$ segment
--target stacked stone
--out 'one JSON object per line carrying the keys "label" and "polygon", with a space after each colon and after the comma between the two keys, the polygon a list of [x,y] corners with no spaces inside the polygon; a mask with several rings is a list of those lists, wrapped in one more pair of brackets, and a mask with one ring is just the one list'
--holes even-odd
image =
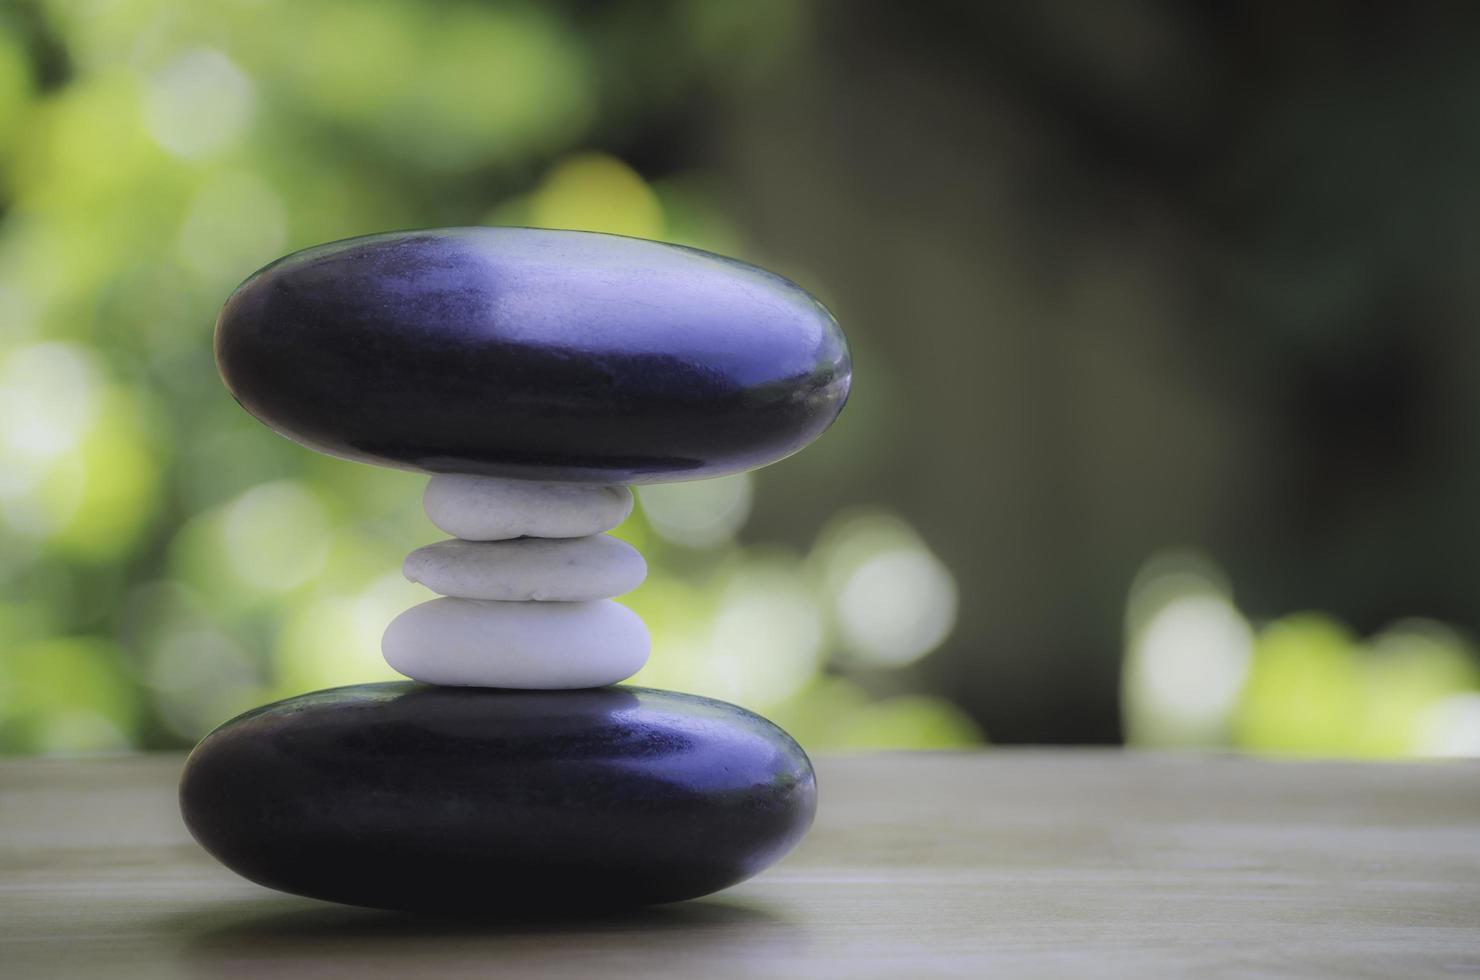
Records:
{"label": "stacked stone", "polygon": [[444,597],[412,608],[392,622],[383,639],[383,653],[390,666],[414,680],[443,685],[522,689],[577,689],[615,684],[635,674],[648,659],[650,643],[646,627],[633,612],[611,599],[637,588],[646,576],[646,562],[631,545],[604,533],[620,524],[632,511],[632,493],[625,487],[542,484],[465,475],[438,475],[429,482],[423,502],[431,523],[455,538],[418,549],[406,558],[404,574]]}
{"label": "stacked stone", "polygon": [[317,898],[387,908],[475,912],[622,906],[694,898],[745,879],[783,857],[806,833],[816,806],[815,776],[803,750],[779,727],[735,705],[681,693],[614,685],[639,670],[650,653],[646,627],[614,598],[638,586],[647,571],[638,552],[609,534],[632,510],[630,484],[697,479],[765,466],[802,448],[834,421],[848,394],[851,369],[846,342],[827,310],[795,285],[755,267],[691,249],[586,233],[480,228],[376,235],[308,249],[259,270],[229,298],[216,328],[217,367],[238,402],[270,427],[312,449],[353,460],[432,473],[424,501],[429,520],[452,538],[412,552],[404,573],[442,596],[405,611],[388,626],[381,645],[388,663],[413,680],[317,691],[253,710],[219,727],[192,752],[181,783],[182,815],[197,841],[230,868],[263,885]]}

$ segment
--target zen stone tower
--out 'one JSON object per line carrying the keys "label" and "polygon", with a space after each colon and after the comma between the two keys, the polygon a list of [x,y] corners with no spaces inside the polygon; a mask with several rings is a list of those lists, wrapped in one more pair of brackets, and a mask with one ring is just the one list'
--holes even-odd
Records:
{"label": "zen stone tower", "polygon": [[430,522],[452,537],[409,555],[404,573],[440,595],[397,616],[383,636],[384,657],[411,682],[362,685],[307,694],[248,712],[212,732],[192,753],[181,787],[182,812],[195,838],[227,866],[268,887],[356,905],[463,912],[637,905],[696,897],[742,880],[779,859],[805,835],[816,806],[812,765],[786,732],[742,708],[693,695],[614,685],[640,670],[650,652],[643,621],[613,598],[640,585],[647,566],[631,546],[606,534],[632,511],[630,484],[699,479],[764,466],[802,449],[832,423],[846,402],[852,372],[847,344],[831,314],[795,284],[750,265],[691,249],[605,235],[525,229],[472,228],[377,235],[306,249],[259,270],[229,298],[215,331],[219,372],[239,404],[277,432],[328,455],[431,473],[424,500]]}

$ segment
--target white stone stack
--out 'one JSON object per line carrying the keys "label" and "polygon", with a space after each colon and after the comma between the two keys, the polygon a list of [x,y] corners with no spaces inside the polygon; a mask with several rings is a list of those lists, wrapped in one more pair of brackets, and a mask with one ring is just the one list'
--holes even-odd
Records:
{"label": "white stone stack", "polygon": [[455,538],[415,550],[402,567],[407,578],[443,596],[407,610],[389,624],[382,641],[383,656],[394,669],[417,681],[440,685],[551,690],[595,687],[616,683],[636,673],[647,660],[651,640],[640,617],[611,598],[635,589],[646,576],[646,562],[631,545],[604,533],[618,526],[631,512],[634,498],[627,487],[541,483],[462,475],[433,476],[423,498],[430,522]]}

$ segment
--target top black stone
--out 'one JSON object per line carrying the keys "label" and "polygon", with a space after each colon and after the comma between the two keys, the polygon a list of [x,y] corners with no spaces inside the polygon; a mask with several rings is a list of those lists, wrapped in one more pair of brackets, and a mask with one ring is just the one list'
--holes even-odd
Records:
{"label": "top black stone", "polygon": [[376,235],[305,249],[261,269],[235,291],[220,314],[215,341],[217,364],[228,387],[243,407],[278,432],[324,453],[381,465],[554,481],[644,483],[701,478],[759,467],[796,452],[817,437],[839,414],[848,394],[852,367],[846,341],[829,311],[794,283],[750,265],[698,250],[622,237],[576,232],[507,228],[466,228]]}

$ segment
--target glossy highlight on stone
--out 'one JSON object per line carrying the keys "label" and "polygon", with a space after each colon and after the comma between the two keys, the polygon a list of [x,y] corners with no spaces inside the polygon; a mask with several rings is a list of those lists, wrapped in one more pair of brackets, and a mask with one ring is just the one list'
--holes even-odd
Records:
{"label": "glossy highlight on stone", "polygon": [[734,705],[690,695],[626,686],[560,693],[430,687],[410,682],[360,685],[307,694],[251,711],[217,728],[191,754],[181,785],[181,810],[194,837],[223,864],[255,882],[300,895],[371,907],[477,914],[621,907],[681,900],[707,894],[756,874],[792,849],[811,824],[817,795],[812,767],[800,747],[777,726]]}
{"label": "glossy highlight on stone", "polygon": [[844,406],[852,374],[847,344],[833,317],[813,298],[790,281],[742,262],[684,247],[594,233],[514,228],[461,228],[375,235],[310,248],[277,261],[250,277],[227,301],[216,327],[216,356],[221,375],[242,406],[280,433],[322,452],[370,463],[426,470],[569,482],[646,483],[703,478],[760,467],[800,450],[829,426]]}

